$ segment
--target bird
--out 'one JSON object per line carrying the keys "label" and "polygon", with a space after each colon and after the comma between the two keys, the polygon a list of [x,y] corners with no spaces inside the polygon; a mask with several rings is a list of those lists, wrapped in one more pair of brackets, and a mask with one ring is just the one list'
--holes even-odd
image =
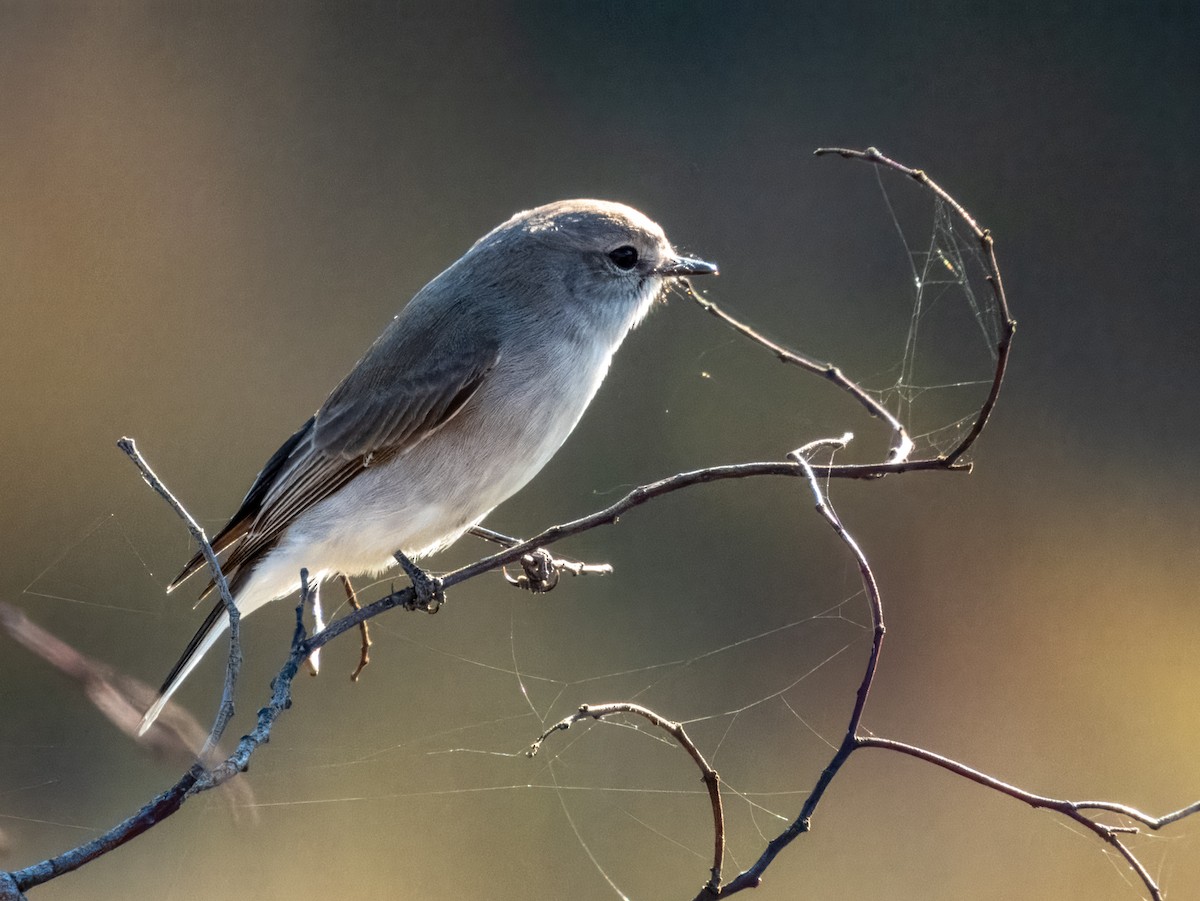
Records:
{"label": "bird", "polygon": [[[568,438],[598,390],[622,341],[673,283],[692,276],[717,274],[717,265],[677,254],[659,225],[634,208],[610,200],[563,200],[519,212],[483,236],[408,301],[315,413],[267,460],[232,517],[211,542],[241,617],[298,590],[303,567],[314,585],[334,576],[377,576],[401,558],[416,560],[447,547],[530,481]],[[144,735],[172,696],[230,624],[223,602],[218,601],[169,673],[138,729]],[[166,590],[173,591],[206,564],[199,551]]]}

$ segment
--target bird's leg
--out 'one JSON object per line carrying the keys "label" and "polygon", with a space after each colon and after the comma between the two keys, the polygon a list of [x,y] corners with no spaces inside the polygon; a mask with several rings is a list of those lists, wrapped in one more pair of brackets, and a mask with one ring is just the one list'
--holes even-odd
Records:
{"label": "bird's leg", "polygon": [[[502,573],[509,584],[538,593],[549,591],[557,585],[559,575],[552,555],[544,548],[538,548],[523,556],[520,560],[525,575],[516,577],[510,576],[506,567],[502,567]],[[522,540],[479,526],[470,528],[471,533],[484,540],[509,548],[521,544]]]}
{"label": "bird's leg", "polygon": [[[311,587],[310,593],[314,622],[313,635],[321,631],[326,627],[319,593],[321,584],[318,582]],[[318,648],[307,658],[307,663],[311,676],[315,677],[319,674],[320,664],[320,649]]]}
{"label": "bird's leg", "polygon": [[394,557],[409,578],[416,596],[407,609],[414,610],[420,609],[430,613],[436,613],[445,601],[445,595],[441,578],[430,575],[416,565],[402,551],[396,550]]}
{"label": "bird's leg", "polygon": [[[352,681],[357,682],[361,673],[370,662],[369,650],[372,644],[368,620],[363,620],[359,625],[361,640],[360,661],[351,676]],[[340,578],[343,584],[348,604],[354,610],[359,610],[360,606],[350,578],[344,574],[340,574]]]}
{"label": "bird's leg", "polygon": [[[524,574],[512,577],[505,568],[501,569],[505,578],[511,585],[536,593],[548,592],[557,586],[561,572],[566,571],[576,576],[591,574],[611,574],[613,570],[611,564],[591,564],[553,557],[545,548],[536,548],[519,559]],[[480,526],[470,528],[470,532],[481,539],[512,548],[523,541]]]}

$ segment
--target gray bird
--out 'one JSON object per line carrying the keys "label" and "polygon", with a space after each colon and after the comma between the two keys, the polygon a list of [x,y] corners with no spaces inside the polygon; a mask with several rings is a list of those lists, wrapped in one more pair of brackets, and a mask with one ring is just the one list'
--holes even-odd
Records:
{"label": "gray bird", "polygon": [[[658,225],[630,206],[595,200],[569,200],[519,213],[478,240],[467,253],[423,288],[394,319],[314,415],[267,460],[233,517],[213,541],[241,616],[298,589],[302,567],[316,584],[332,576],[376,575],[394,565],[397,550],[413,560],[448,546],[524,485],[545,465],[575,427],[606,375],[616,349],[674,278],[717,273],[715,265],[677,255]],[[139,727],[142,734],[229,624],[219,601],[176,663]],[[167,591],[205,566],[198,552]]]}

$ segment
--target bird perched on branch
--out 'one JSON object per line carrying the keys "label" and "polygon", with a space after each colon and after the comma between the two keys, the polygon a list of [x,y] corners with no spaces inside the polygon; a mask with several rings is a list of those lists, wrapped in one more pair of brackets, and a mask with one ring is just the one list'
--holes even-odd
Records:
{"label": "bird perched on branch", "polygon": [[[717,273],[714,264],[677,255],[658,225],[630,206],[595,200],[569,200],[519,213],[481,238],[461,258],[425,286],[394,319],[318,410],[265,464],[235,514],[212,542],[241,616],[298,589],[302,567],[316,583],[336,575],[377,575],[400,558],[416,559],[449,545],[525,484],[545,465],[575,427],[605,376],[617,347],[673,279]],[[141,734],[230,623],[222,602],[218,602],[184,651],[140,725]],[[167,590],[171,591],[205,565],[198,552]]]}

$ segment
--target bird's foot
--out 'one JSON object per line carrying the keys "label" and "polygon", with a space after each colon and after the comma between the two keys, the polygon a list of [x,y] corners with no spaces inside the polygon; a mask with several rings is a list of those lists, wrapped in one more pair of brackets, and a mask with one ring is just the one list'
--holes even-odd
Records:
{"label": "bird's foot", "polygon": [[[562,572],[569,572],[572,576],[612,574],[614,568],[609,564],[591,564],[553,557],[545,548],[537,548],[518,559],[524,573],[515,577],[510,575],[506,567],[502,568],[503,575],[511,585],[536,593],[545,593],[556,587]],[[480,526],[475,526],[469,530],[479,538],[510,548],[523,543],[522,539],[511,537]]]}
{"label": "bird's foot", "polygon": [[504,577],[510,584],[535,593],[545,593],[557,586],[560,576],[560,571],[553,556],[545,548],[537,548],[519,559],[523,572],[515,577],[509,574],[506,567],[503,571]]}
{"label": "bird's foot", "polygon": [[405,607],[409,610],[423,610],[432,614],[438,612],[446,600],[442,578],[431,575],[416,565],[401,551],[395,551],[394,557],[410,579],[414,592],[414,598]]}
{"label": "bird's foot", "polygon": [[553,557],[545,548],[538,548],[522,556],[519,561],[524,573],[515,577],[510,575],[505,568],[502,573],[510,584],[534,593],[545,593],[556,587],[559,581],[561,573],[565,571],[575,576],[591,574],[611,574],[613,570],[611,564],[590,564]]}

